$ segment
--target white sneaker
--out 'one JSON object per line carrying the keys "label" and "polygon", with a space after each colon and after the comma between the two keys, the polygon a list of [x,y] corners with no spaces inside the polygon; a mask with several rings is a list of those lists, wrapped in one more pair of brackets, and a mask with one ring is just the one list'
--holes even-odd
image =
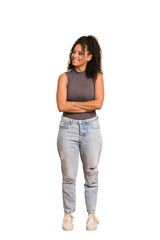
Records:
{"label": "white sneaker", "polygon": [[88,217],[86,225],[86,230],[93,231],[97,229],[97,224],[98,226],[99,222],[94,213],[93,214],[89,214]]}
{"label": "white sneaker", "polygon": [[62,226],[62,229],[66,231],[70,231],[73,230],[73,226],[74,216],[73,218],[72,214],[66,214],[65,212]]}

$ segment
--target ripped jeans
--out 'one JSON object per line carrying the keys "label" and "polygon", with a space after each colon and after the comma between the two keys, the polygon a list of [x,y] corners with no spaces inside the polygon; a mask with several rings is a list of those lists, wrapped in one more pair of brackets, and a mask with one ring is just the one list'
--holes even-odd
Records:
{"label": "ripped jeans", "polygon": [[94,213],[96,209],[97,196],[98,186],[98,165],[101,153],[102,145],[102,140],[98,118],[97,116],[86,120],[76,120],[62,116],[59,126],[59,130],[57,140],[57,145],[58,151],[61,161],[61,165],[63,180],[62,182],[63,200],[64,211],[69,214],[73,213],[75,211],[76,201],[76,195],[75,191],[77,171],[78,167],[79,153],[82,161],[85,181],[84,187],[85,189],[85,199],[87,211],[89,213]]}

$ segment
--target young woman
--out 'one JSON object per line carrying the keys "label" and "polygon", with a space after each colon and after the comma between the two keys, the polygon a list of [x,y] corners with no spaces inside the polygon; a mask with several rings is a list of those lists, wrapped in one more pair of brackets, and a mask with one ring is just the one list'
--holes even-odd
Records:
{"label": "young woman", "polygon": [[98,165],[100,157],[102,145],[102,139],[98,117],[96,113],[96,109],[101,109],[104,98],[104,88],[101,64],[101,50],[97,39],[93,36],[81,36],[74,44],[70,53],[70,60],[68,66],[68,71],[59,76],[57,90],[57,102],[58,110],[63,113],[60,123],[57,141],[58,152],[61,160],[61,165],[63,180],[62,184],[63,194],[64,217],[62,226],[63,230],[73,230],[73,216],[72,214],[75,210],[76,199],[75,192],[75,186],[77,173],[79,153],[82,161],[85,181],[84,188],[85,186],[85,199],[88,216],[86,227],[87,230],[96,230],[98,221],[95,215],[98,186]]}

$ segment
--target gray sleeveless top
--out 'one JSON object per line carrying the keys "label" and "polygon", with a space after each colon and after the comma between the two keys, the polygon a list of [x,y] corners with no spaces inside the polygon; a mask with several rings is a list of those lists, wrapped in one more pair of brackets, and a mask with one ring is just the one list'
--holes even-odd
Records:
{"label": "gray sleeveless top", "polygon": [[[88,78],[86,75],[86,71],[82,72],[78,72],[75,70],[71,70],[67,72],[66,73],[68,82],[67,89],[67,101],[79,101],[81,102],[85,101],[89,101],[94,100],[95,94],[94,86],[94,82],[92,78]],[[78,120],[85,120],[96,116],[96,111],[91,111],[93,112],[77,113],[73,113],[63,112],[63,116],[66,117]]]}

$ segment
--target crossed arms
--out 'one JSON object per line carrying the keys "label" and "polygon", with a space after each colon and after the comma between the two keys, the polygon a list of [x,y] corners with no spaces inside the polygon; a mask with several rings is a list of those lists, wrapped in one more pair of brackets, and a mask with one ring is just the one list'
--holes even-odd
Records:
{"label": "crossed arms", "polygon": [[102,74],[98,74],[95,83],[95,99],[91,101],[79,102],[77,102],[67,101],[67,75],[64,73],[59,76],[57,88],[57,96],[56,94],[57,102],[57,106],[59,111],[61,112],[78,113],[91,112],[97,109],[101,109],[102,105],[103,105],[104,95],[104,91],[103,76]]}

